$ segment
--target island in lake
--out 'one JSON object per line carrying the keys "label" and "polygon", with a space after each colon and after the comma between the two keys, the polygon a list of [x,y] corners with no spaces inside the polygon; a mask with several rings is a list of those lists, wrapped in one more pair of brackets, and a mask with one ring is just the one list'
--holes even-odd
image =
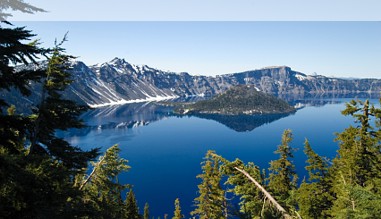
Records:
{"label": "island in lake", "polygon": [[290,113],[295,111],[295,108],[288,104],[287,102],[269,94],[264,93],[260,91],[253,85],[240,85],[231,88],[225,92],[209,100],[205,100],[194,103],[178,105],[174,113],[183,114],[207,114],[230,115],[243,115],[266,114],[275,114]]}

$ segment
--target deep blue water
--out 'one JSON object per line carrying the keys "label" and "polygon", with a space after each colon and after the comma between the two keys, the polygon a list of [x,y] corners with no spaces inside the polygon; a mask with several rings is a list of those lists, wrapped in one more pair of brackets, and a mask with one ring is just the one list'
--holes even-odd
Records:
{"label": "deep blue water", "polygon": [[290,146],[298,149],[294,154],[294,162],[301,180],[304,176],[305,155],[303,153],[303,143],[306,137],[316,152],[329,158],[333,158],[338,147],[333,140],[336,132],[340,132],[353,123],[352,118],[342,116],[340,112],[346,107],[344,103],[350,99],[329,99],[331,100],[303,101],[310,104],[299,110],[294,114],[284,116],[249,118],[213,118],[181,117],[171,116],[170,109],[150,103],[142,104],[132,104],[98,109],[87,113],[82,117],[90,127],[82,130],[73,130],[68,133],[60,133],[71,143],[85,149],[96,147],[106,148],[115,144],[119,144],[122,151],[121,156],[129,161],[130,171],[121,175],[120,182],[132,184],[142,212],[145,202],[149,202],[151,215],[157,217],[166,214],[171,218],[174,210],[173,203],[176,198],[180,198],[183,213],[188,217],[189,212],[193,209],[193,200],[197,195],[197,185],[200,181],[195,177],[201,172],[200,164],[207,150],[214,150],[224,157],[231,160],[239,158],[245,162],[251,161],[262,168],[267,168],[270,160],[277,159],[277,155],[273,153],[279,145],[282,133],[286,129],[292,129],[294,139]]}

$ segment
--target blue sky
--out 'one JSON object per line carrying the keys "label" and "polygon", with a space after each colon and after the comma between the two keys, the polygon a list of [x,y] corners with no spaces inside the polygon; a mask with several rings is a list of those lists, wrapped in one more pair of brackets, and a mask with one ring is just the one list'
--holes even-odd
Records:
{"label": "blue sky", "polygon": [[350,1],[344,0],[322,0],[316,1],[294,0],[283,1],[275,0],[206,0],[111,0],[107,1],[93,0],[67,0],[57,5],[57,1],[45,0],[24,0],[29,3],[47,10],[47,13],[27,14],[13,13],[12,21],[17,25],[26,26],[37,34],[44,46],[52,46],[55,38],[60,38],[69,31],[69,41],[65,43],[68,53],[75,55],[87,64],[103,63],[117,57],[124,58],[129,62],[136,64],[144,64],[164,70],[179,72],[188,72],[192,74],[212,75],[244,71],[268,66],[287,65],[295,70],[310,74],[316,73],[328,76],[347,77],[372,77],[381,78],[379,64],[381,56],[381,1],[377,0]]}
{"label": "blue sky", "polygon": [[310,74],[316,73],[328,76],[347,77],[372,77],[381,78],[380,64],[381,56],[381,22],[260,22],[255,22],[15,22],[16,25],[26,26],[34,32],[45,46],[52,46],[55,38],[61,38],[68,31],[69,40],[65,44],[67,52],[76,56],[87,64],[103,63],[116,57],[125,58],[128,62],[136,64],[146,64],[156,68],[178,72],[188,72],[195,75],[212,75],[237,72],[270,66],[285,65],[289,66],[295,70]]}
{"label": "blue sky", "polygon": [[360,20],[365,21],[376,20],[380,20],[381,16],[381,0],[276,0],[106,0],[67,0],[63,1],[45,0],[26,0],[24,1],[49,11],[49,13],[40,13],[35,15],[17,14],[13,19],[25,21],[70,21],[146,21],[234,21],[300,21],[351,21]]}

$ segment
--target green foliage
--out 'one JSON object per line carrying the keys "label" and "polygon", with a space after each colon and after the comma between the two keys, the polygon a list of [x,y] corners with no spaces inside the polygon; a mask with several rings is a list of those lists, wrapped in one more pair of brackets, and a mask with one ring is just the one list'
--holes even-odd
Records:
{"label": "green foliage", "polygon": [[[25,28],[6,28],[1,26],[5,24],[0,22],[0,23],[0,91],[14,89],[19,90],[24,95],[28,95],[31,93],[28,86],[30,81],[37,81],[41,79],[45,72],[42,70],[29,71],[31,70],[23,70],[17,71],[15,65],[24,64],[36,63],[37,56],[42,55],[47,51],[38,47],[37,42],[25,43],[25,42],[30,40],[34,35],[29,30],[25,30]],[[15,114],[14,109],[12,113],[4,114],[3,109],[9,105],[4,100],[0,99],[0,146],[8,149],[7,152],[14,154],[18,154],[23,152],[23,139],[27,133],[26,127],[29,122],[27,118]]]}
{"label": "green foliage", "polygon": [[85,192],[84,197],[85,203],[91,205],[93,209],[93,213],[98,217],[107,218],[121,218],[124,214],[123,209],[125,207],[120,193],[129,186],[127,185],[123,185],[118,182],[118,175],[122,172],[126,171],[130,168],[127,164],[128,161],[119,157],[120,150],[117,144],[107,149],[104,155],[99,158],[98,162],[92,162],[93,170],[90,175],[81,181],[79,188]]}
{"label": "green foliage", "polygon": [[298,189],[296,198],[300,209],[300,215],[304,218],[326,218],[330,216],[327,212],[332,205],[333,196],[331,190],[332,187],[329,175],[329,167],[328,163],[324,160],[317,154],[313,150],[310,145],[306,138],[305,144],[305,148],[304,152],[307,156],[307,162],[308,164],[305,168],[308,172],[309,175],[308,182],[304,181],[302,183]]}
{"label": "green foliage", "polygon": [[149,206],[147,202],[144,207],[144,210],[143,219],[149,219]]}
{"label": "green foliage", "polygon": [[172,219],[180,219],[184,218],[184,216],[181,212],[180,202],[178,198],[177,197],[174,204],[175,206],[174,217],[173,215]]}
{"label": "green foliage", "polygon": [[18,89],[22,94],[27,95],[31,93],[28,86],[29,81],[37,81],[43,77],[45,71],[41,69],[37,70],[16,70],[16,65],[22,64],[26,65],[31,63],[36,64],[36,60],[38,56],[43,55],[48,51],[37,46],[39,42],[35,41],[28,43],[23,42],[29,41],[35,35],[31,33],[31,31],[27,30],[23,27],[9,28],[5,28],[1,26],[4,23],[0,23],[0,89],[10,90],[12,87]]}
{"label": "green foliage", "polygon": [[[99,148],[86,152],[62,139],[55,136],[56,131],[84,127],[78,116],[88,109],[84,106],[78,106],[75,102],[62,98],[62,93],[72,81],[70,71],[70,60],[74,57],[64,54],[65,50],[61,47],[66,37],[52,49],[40,49],[36,41],[28,43],[33,34],[23,28],[3,28],[2,24],[10,25],[6,22],[0,24],[0,90],[6,90],[19,91],[23,96],[31,94],[29,84],[39,84],[41,89],[38,95],[39,100],[31,115],[18,115],[15,106],[11,106],[3,100],[0,101],[0,217],[13,218],[122,218],[132,210],[129,206],[138,206],[131,190],[129,199],[124,202],[121,197],[121,192],[128,186],[119,184],[117,176],[123,171],[128,170],[127,161],[119,157],[119,149],[116,145],[108,149],[98,162],[93,162],[93,171],[88,177],[84,178],[85,172],[89,162],[97,157]],[[21,64],[34,66],[24,69],[16,66]],[[46,62],[36,62],[41,57],[47,57]]]}
{"label": "green foliage", "polygon": [[239,208],[240,214],[238,215],[242,218],[252,218],[261,216],[263,207],[264,197],[261,191],[246,177],[241,174],[237,173],[234,167],[238,167],[244,170],[248,173],[259,182],[263,182],[263,177],[258,167],[253,164],[255,163],[249,162],[246,166],[241,160],[237,159],[235,161],[229,162],[225,161],[223,169],[225,174],[229,176],[225,183],[234,187],[228,191],[240,198]]}
{"label": "green foliage", "polygon": [[[380,188],[381,184],[381,165],[380,142],[381,142],[380,127],[381,109],[377,109],[372,105],[370,105],[368,100],[364,102],[352,100],[343,112],[343,115],[349,115],[353,117],[358,125],[356,127],[350,126],[341,133],[337,134],[337,140],[339,144],[338,156],[333,160],[333,164],[331,169],[332,173],[333,191],[336,195],[337,199],[333,201],[332,214],[338,217],[345,217],[342,215],[357,215],[368,214],[366,208],[357,207],[361,202],[369,201],[364,194],[371,194],[373,198],[377,199],[381,194]],[[378,207],[373,205],[368,207],[377,213]],[[371,124],[371,120],[375,121],[375,127]],[[365,196],[356,196],[360,192]]]}
{"label": "green foliage", "polygon": [[[380,131],[380,126],[379,122],[381,117],[381,110],[369,105],[369,101],[367,99],[365,102],[352,100],[350,103],[347,103],[347,108],[343,111],[343,115],[351,115],[359,125],[356,127],[350,127],[343,132],[337,135],[337,141],[339,141],[340,147],[337,159],[334,160],[335,165],[340,166],[340,170],[344,176],[351,183],[359,184],[361,186],[365,186],[370,183],[369,180],[380,178],[379,171],[381,167],[380,152],[380,146],[379,142],[381,138]],[[375,118],[378,123],[376,123],[378,130],[374,131],[375,128],[370,124],[372,117]]]}
{"label": "green foliage", "polygon": [[305,148],[304,152],[307,156],[307,160],[306,163],[310,164],[304,168],[308,171],[309,177],[308,181],[313,182],[321,182],[328,174],[328,163],[321,157],[313,151],[310,144],[306,138],[305,143]]}
{"label": "green foliage", "polygon": [[200,178],[202,182],[198,186],[198,191],[199,195],[194,201],[196,206],[195,210],[191,212],[191,215],[196,216],[201,219],[208,219],[213,218],[218,219],[227,217],[227,210],[226,201],[224,196],[225,192],[221,187],[221,180],[222,174],[220,171],[220,162],[217,158],[213,156],[214,151],[208,151],[204,159],[202,170],[202,174],[199,174],[196,178]]}
{"label": "green foliage", "polygon": [[358,185],[352,186],[343,184],[341,190],[338,194],[338,198],[335,202],[335,205],[331,208],[333,218],[379,218],[381,213],[381,196],[373,192],[371,188],[366,187],[362,187]]}
{"label": "green foliage", "polygon": [[[18,115],[14,106],[10,106],[5,114],[3,109],[9,105],[4,100],[0,100],[0,173],[1,177],[0,184],[0,215],[6,215],[6,217],[25,218],[42,218],[71,217],[83,215],[77,210],[83,207],[81,191],[74,187],[75,174],[83,172],[83,168],[87,166],[87,162],[97,156],[97,150],[85,152],[78,148],[72,146],[64,140],[55,137],[55,130],[77,127],[82,123],[77,119],[83,108],[61,98],[59,92],[63,90],[65,86],[51,86],[44,89],[41,94],[41,103],[33,115]],[[65,83],[70,75],[66,72],[67,62],[70,57],[63,54],[59,44],[53,49],[40,49],[36,41],[28,43],[34,35],[29,31],[22,28],[5,28],[0,26],[0,90],[17,90],[23,95],[30,95],[29,83],[44,83],[49,78],[54,79],[56,84]],[[39,65],[36,60],[42,56],[46,56],[48,65],[55,68],[55,72],[39,67],[32,70],[16,69],[16,65],[25,64]]]}
{"label": "green foliage", "polygon": [[61,43],[56,45],[52,52],[42,84],[43,86],[40,103],[34,111],[34,114],[29,117],[30,121],[28,125],[28,138],[30,142],[29,149],[29,154],[49,154],[68,168],[74,171],[82,169],[86,167],[88,161],[95,158],[98,153],[98,149],[94,149],[88,152],[84,152],[80,148],[71,146],[68,142],[55,136],[56,130],[66,130],[70,128],[79,128],[83,127],[82,121],[78,118],[87,108],[83,106],[79,106],[74,102],[69,100],[63,99],[60,93],[71,83],[69,70],[69,61],[73,57],[63,54],[64,50],[60,46],[66,40],[64,39]]}
{"label": "green foliage", "polygon": [[133,219],[140,219],[139,211],[136,199],[132,189],[128,192],[125,202],[125,211],[124,218]]}
{"label": "green foliage", "polygon": [[269,172],[270,170],[269,178],[268,187],[270,191],[274,196],[277,201],[284,207],[290,209],[294,208],[295,204],[293,194],[296,189],[297,176],[295,171],[295,167],[291,160],[293,157],[292,153],[294,149],[288,144],[292,141],[292,134],[291,130],[285,130],[282,136],[281,144],[275,152],[277,154],[280,156],[278,160],[272,161],[270,163]]}
{"label": "green foliage", "polygon": [[55,161],[46,156],[41,156],[25,157],[25,155],[16,154],[10,154],[1,148],[0,159],[1,166],[0,195],[0,214],[8,218],[50,218],[71,217],[82,214],[76,210],[82,208],[81,200],[82,196],[82,192],[73,187],[73,183],[71,177],[67,168],[57,161]]}

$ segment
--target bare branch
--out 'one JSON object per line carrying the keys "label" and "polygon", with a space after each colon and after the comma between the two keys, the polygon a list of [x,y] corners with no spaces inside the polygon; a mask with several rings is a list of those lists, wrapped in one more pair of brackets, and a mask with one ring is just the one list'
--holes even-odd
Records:
{"label": "bare branch", "polygon": [[266,191],[258,182],[245,171],[238,168],[239,167],[233,167],[237,170],[243,174],[257,186],[263,193],[267,198],[277,209],[279,211],[282,213],[284,218],[286,219],[290,219],[292,218],[282,206]]}
{"label": "bare branch", "polygon": [[93,169],[91,173],[81,185],[80,184],[79,190],[82,190],[84,186],[88,183],[95,173],[96,169],[101,165],[106,156],[102,156],[100,160]]}

